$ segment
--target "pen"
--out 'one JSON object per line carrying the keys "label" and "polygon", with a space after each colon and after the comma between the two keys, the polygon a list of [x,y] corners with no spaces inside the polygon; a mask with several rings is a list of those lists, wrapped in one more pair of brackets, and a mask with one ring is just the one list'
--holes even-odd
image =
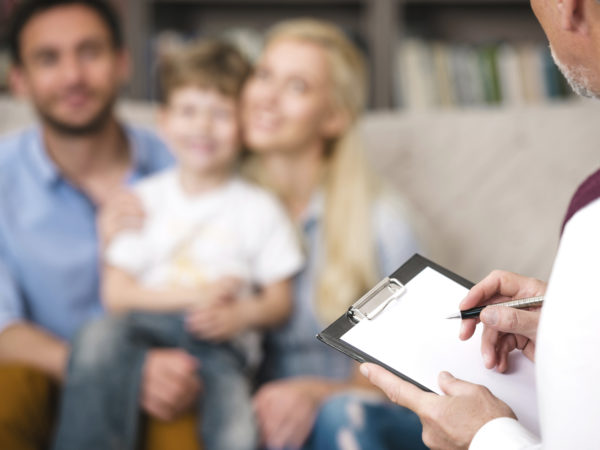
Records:
{"label": "pen", "polygon": [[447,317],[447,319],[452,319],[456,318],[465,319],[478,318],[480,313],[485,307],[490,306],[504,306],[522,309],[530,307],[541,306],[543,302],[544,298],[543,296],[538,296],[536,297],[524,298],[500,303],[484,305],[477,307],[461,311],[457,314]]}

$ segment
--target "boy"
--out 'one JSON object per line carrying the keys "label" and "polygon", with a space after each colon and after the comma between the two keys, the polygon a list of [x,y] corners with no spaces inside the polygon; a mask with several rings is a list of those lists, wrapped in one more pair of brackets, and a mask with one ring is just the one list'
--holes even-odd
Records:
{"label": "boy", "polygon": [[[129,312],[115,344],[131,348],[153,345],[180,346],[198,358],[199,373],[204,385],[199,404],[202,439],[207,449],[253,449],[258,445],[251,404],[247,372],[257,365],[260,356],[257,329],[282,323],[291,311],[290,278],[301,268],[302,258],[292,226],[283,210],[269,194],[233,175],[241,145],[237,101],[243,84],[251,68],[232,46],[210,41],[181,51],[168,58],[161,73],[164,101],[159,114],[160,127],[178,162],[177,167],[146,179],[135,187],[144,205],[146,222],[142,230],[124,232],[117,236],[106,250],[102,288],[105,305],[112,312]],[[98,382],[96,376],[93,388],[102,392],[103,384],[114,386],[106,391],[113,399],[127,398],[130,391],[121,391],[119,386],[128,380]],[[88,423],[120,423],[119,409],[109,405],[100,414],[104,417],[88,419]],[[136,444],[132,440],[121,436],[120,447],[130,448]],[[77,365],[76,354],[70,365]],[[132,369],[132,376],[141,376]]]}

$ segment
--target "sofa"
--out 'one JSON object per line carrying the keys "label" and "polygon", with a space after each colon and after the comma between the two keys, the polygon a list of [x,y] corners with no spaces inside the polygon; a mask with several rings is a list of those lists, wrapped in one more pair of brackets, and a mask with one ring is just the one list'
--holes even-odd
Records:
{"label": "sofa", "polygon": [[[473,281],[479,280],[495,267],[544,279],[549,277],[560,234],[562,218],[571,196],[580,182],[600,166],[600,129],[595,122],[595,115],[600,113],[600,106],[588,99],[532,106],[412,111],[400,112],[369,112],[360,125],[370,161],[381,178],[405,197],[426,256]],[[6,97],[0,97],[0,135],[32,123],[33,115],[28,105]],[[150,127],[154,125],[154,108],[150,103],[126,101],[120,104],[120,114],[128,121]]]}
{"label": "sofa", "polygon": [[[494,268],[503,268],[544,279],[548,278],[560,235],[561,221],[570,197],[580,182],[600,165],[600,153],[595,149],[600,141],[600,128],[594,122],[600,106],[588,101],[577,101],[528,107],[368,113],[360,125],[369,158],[377,173],[384,181],[403,195],[409,207],[425,255],[473,281],[477,281]],[[198,446],[193,438],[194,418],[190,415],[173,423],[154,422],[145,432],[145,449],[177,448],[195,450]],[[6,97],[0,97],[0,136],[31,124],[35,118],[28,105]],[[154,125],[154,110],[152,104],[126,101],[120,105],[119,114],[128,121],[150,127]],[[32,373],[45,393],[51,390],[40,374]],[[50,403],[44,410],[53,410]]]}

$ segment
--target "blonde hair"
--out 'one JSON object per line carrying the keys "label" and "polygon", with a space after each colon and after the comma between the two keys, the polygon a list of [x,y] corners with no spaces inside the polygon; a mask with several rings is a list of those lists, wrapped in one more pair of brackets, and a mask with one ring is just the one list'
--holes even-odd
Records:
{"label": "blonde hair", "polygon": [[309,19],[298,19],[283,22],[275,26],[267,36],[267,45],[280,40],[294,40],[316,44],[325,51],[329,65],[334,106],[348,116],[348,126],[341,135],[328,142],[323,186],[325,195],[324,229],[323,236],[324,248],[324,262],[320,269],[315,296],[315,305],[319,318],[325,322],[335,319],[375,282],[377,277],[377,267],[374,235],[371,223],[371,207],[378,190],[375,178],[369,170],[361,140],[356,129],[358,119],[364,111],[367,95],[367,74],[363,56],[339,28],[330,23]]}
{"label": "blonde hair", "polygon": [[161,100],[166,104],[171,94],[177,89],[190,85],[205,89],[214,89],[226,96],[237,99],[246,80],[251,73],[252,66],[236,47],[228,43],[217,40],[202,40],[173,50],[165,55],[159,66],[159,73],[161,92]]}

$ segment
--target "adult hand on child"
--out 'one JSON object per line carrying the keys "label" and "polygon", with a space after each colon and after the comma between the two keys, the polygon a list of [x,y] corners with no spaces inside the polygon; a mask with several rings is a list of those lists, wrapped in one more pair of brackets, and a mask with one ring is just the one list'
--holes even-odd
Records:
{"label": "adult hand on child", "polygon": [[106,247],[119,232],[126,230],[138,230],[142,228],[145,220],[145,212],[140,198],[131,190],[127,188],[120,188],[112,194],[108,196],[108,200],[101,205],[97,217],[97,221],[98,233],[102,247]]}
{"label": "adult hand on child", "polygon": [[[508,354],[515,349],[521,350],[530,360],[534,361],[535,346],[537,331],[541,309],[539,307],[528,311],[505,307],[488,307],[481,312],[479,320],[485,325],[482,335],[481,350],[485,365],[489,369],[496,367],[498,371],[503,372],[508,368]],[[546,290],[547,284],[539,280],[504,271],[494,271],[472,288],[460,305],[461,310],[472,308],[481,305],[501,302],[516,299],[543,295]],[[466,340],[473,335],[477,323],[475,319],[463,320],[459,338]]]}
{"label": "adult hand on child", "polygon": [[201,389],[200,380],[197,373],[198,369],[198,363],[196,359],[181,349],[154,349],[148,351],[143,369],[140,402],[143,410],[157,419],[168,421],[189,410],[196,404],[198,395]]}

